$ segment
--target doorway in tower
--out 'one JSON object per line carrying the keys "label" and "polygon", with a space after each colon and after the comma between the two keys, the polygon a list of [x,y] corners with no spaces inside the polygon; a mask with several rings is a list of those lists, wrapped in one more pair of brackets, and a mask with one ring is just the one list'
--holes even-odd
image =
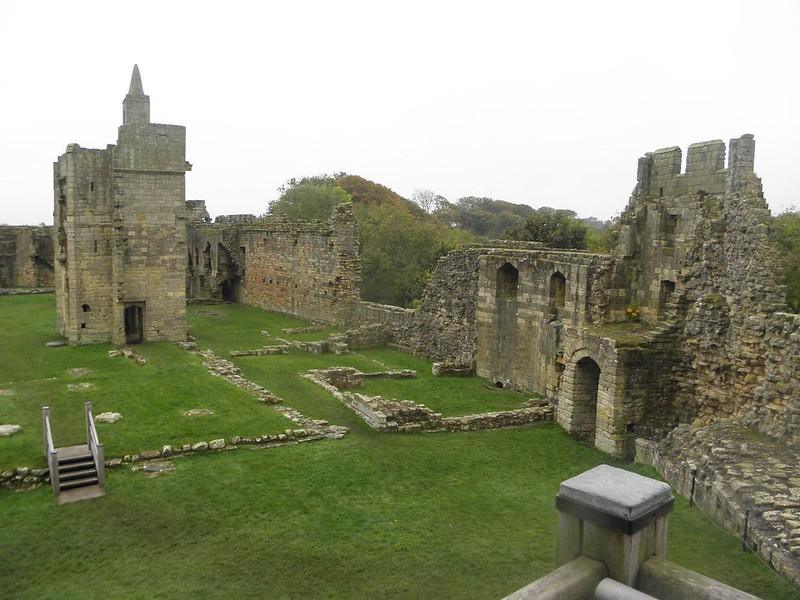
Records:
{"label": "doorway in tower", "polygon": [[124,303],[124,318],[125,338],[126,344],[137,344],[143,341],[144,306],[144,302]]}

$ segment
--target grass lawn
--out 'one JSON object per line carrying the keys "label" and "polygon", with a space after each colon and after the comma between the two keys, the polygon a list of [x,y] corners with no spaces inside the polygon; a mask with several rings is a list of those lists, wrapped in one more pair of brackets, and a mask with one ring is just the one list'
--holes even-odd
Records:
{"label": "grass lawn", "polygon": [[[431,361],[426,360],[399,352],[390,350],[385,353],[385,361],[395,369],[402,368],[417,370],[417,379],[379,379],[367,380],[360,391],[369,395],[380,395],[385,397],[412,401],[423,404],[445,416],[450,416],[493,411],[511,410],[519,408],[524,401],[537,395],[523,394],[512,390],[495,388],[480,377],[436,377],[431,374]],[[370,351],[366,351],[365,355],[370,356]]]}
{"label": "grass lawn", "polygon": [[[335,327],[316,332],[295,334],[283,334],[281,329],[301,327],[310,323],[290,316],[269,312],[249,306],[237,304],[199,305],[193,304],[187,306],[189,332],[196,337],[201,348],[211,348],[221,356],[227,358],[231,350],[248,350],[279,343],[276,338],[301,341],[323,340],[335,331]],[[269,336],[262,334],[261,330],[269,332]]]}
{"label": "grass lawn", "polygon": [[[296,375],[310,368],[344,364],[371,371],[385,364],[399,369],[407,358],[389,350],[371,350],[354,356],[295,354],[235,359],[245,374],[284,397],[286,403],[311,416],[352,427],[344,439],[265,449],[247,449],[175,459],[176,471],[149,479],[124,467],[109,473],[106,497],[58,508],[47,487],[25,493],[0,492],[0,596],[6,598],[166,598],[247,596],[269,598],[499,598],[547,573],[554,565],[556,518],[553,500],[561,481],[610,459],[606,455],[577,443],[554,424],[473,433],[377,434],[321,388]],[[797,599],[796,591],[700,514],[679,497],[669,526],[670,559],[769,600]],[[227,336],[192,326],[200,345],[220,348],[232,342]],[[634,466],[637,471],[653,476],[649,469]],[[27,345],[27,332],[18,335]],[[247,322],[260,318],[250,313]]]}
{"label": "grass lawn", "polygon": [[[144,367],[124,358],[108,358],[109,345],[45,348],[45,341],[56,339],[54,297],[50,295],[0,297],[0,389],[13,391],[11,396],[0,395],[0,423],[20,424],[21,432],[8,438],[0,438],[0,470],[22,466],[43,466],[41,406],[50,405],[56,445],[85,444],[84,401],[92,400],[95,414],[107,411],[120,412],[124,418],[115,424],[97,424],[108,457],[159,449],[164,443],[174,445],[237,435],[258,435],[278,432],[295,425],[268,406],[261,404],[251,395],[208,373],[197,357],[169,343],[143,344],[136,350],[150,361]],[[212,416],[186,417],[182,412],[193,408],[208,408],[215,412]],[[89,369],[88,376],[76,377],[70,374],[72,368]],[[85,390],[70,390],[69,385],[88,383],[93,387]]]}

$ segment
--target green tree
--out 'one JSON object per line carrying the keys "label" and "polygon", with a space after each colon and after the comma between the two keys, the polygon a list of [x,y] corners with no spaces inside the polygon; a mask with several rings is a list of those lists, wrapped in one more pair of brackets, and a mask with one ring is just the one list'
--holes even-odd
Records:
{"label": "green tree", "polygon": [[786,300],[791,310],[796,313],[800,312],[800,212],[794,207],[784,211],[774,218],[774,227],[775,231],[774,242],[784,282],[787,287]]}
{"label": "green tree", "polygon": [[281,214],[292,220],[305,219],[328,219],[337,203],[352,200],[360,232],[360,250],[363,279],[361,297],[366,300],[402,306],[413,306],[420,298],[438,258],[462,242],[474,241],[474,236],[469,231],[453,230],[440,220],[429,215],[417,205],[397,194],[387,187],[358,176],[341,173],[289,180],[281,189],[281,197],[271,203],[268,210],[269,214]]}
{"label": "green tree", "polygon": [[570,210],[543,207],[533,211],[527,218],[522,226],[512,226],[508,232],[508,237],[512,239],[542,242],[546,247],[570,249],[587,249],[587,225],[575,217],[576,213]]}
{"label": "green tree", "polygon": [[335,206],[352,200],[351,196],[336,183],[335,176],[322,175],[297,179],[291,179],[279,189],[281,196],[270,204],[267,211],[271,214],[280,214],[291,220],[325,220],[330,217]]}
{"label": "green tree", "polygon": [[490,198],[469,196],[461,198],[454,203],[450,203],[443,199],[435,208],[433,215],[450,227],[468,230],[479,236],[490,238],[498,238],[503,237],[508,229],[514,226],[524,225],[525,217],[534,211],[530,206],[522,204],[515,204]]}

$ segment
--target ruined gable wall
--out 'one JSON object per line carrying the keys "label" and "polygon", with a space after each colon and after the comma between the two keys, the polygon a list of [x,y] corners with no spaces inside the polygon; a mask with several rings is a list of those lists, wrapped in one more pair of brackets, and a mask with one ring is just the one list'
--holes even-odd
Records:
{"label": "ruined gable wall", "polygon": [[304,318],[329,322],[343,322],[349,319],[354,304],[359,301],[360,277],[357,225],[350,204],[338,206],[328,222],[292,222],[280,217],[271,217],[253,224],[190,226],[188,252],[183,261],[191,260],[193,266],[187,279],[191,297],[222,297],[221,285],[226,281],[238,278],[237,300],[247,304]]}
{"label": "ruined gable wall", "polygon": [[52,227],[44,226],[0,226],[0,288],[29,287],[48,287],[53,285],[53,254]]}

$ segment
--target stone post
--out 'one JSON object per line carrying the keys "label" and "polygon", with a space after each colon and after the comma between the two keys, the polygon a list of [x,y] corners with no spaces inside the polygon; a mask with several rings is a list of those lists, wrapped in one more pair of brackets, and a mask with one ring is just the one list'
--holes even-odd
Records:
{"label": "stone post", "polygon": [[667,518],[673,507],[674,499],[668,484],[607,465],[601,465],[561,483],[556,499],[558,519],[557,566],[561,566],[581,555],[605,563],[609,577],[629,586],[635,586],[640,564],[654,556],[666,559],[667,529]]}

